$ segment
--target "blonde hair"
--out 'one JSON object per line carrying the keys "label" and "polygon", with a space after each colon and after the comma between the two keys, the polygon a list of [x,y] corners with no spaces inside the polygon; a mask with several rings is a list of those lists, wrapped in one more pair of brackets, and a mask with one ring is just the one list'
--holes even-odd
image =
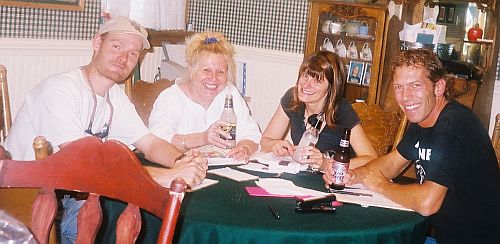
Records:
{"label": "blonde hair", "polygon": [[[231,43],[226,39],[222,33],[218,32],[204,31],[206,32],[197,33],[186,39],[186,61],[190,67],[196,67],[200,54],[203,50],[210,53],[221,54],[225,57],[227,64],[227,81],[230,83],[235,83],[236,79],[236,64],[234,60],[234,49]],[[192,76],[195,71],[190,68],[190,75]]]}

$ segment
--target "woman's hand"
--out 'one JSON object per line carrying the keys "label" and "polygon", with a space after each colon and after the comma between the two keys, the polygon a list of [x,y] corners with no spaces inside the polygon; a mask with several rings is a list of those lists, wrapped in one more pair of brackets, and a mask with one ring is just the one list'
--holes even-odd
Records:
{"label": "woman's hand", "polygon": [[241,161],[248,162],[250,155],[252,154],[248,145],[239,145],[227,152],[227,157],[230,157],[238,161]]}
{"label": "woman's hand", "polygon": [[226,140],[223,138],[229,138],[230,134],[222,129],[222,127],[227,126],[228,126],[228,123],[224,121],[218,120],[220,121],[217,121],[213,124],[205,131],[206,135],[205,141],[206,140],[206,145],[212,145],[217,146],[217,147],[226,149],[231,144]]}
{"label": "woman's hand", "polygon": [[272,150],[272,151],[274,155],[279,157],[288,156],[292,156],[294,152],[294,147],[289,141],[285,140],[279,140],[273,145]]}
{"label": "woman's hand", "polygon": [[300,153],[301,156],[299,160],[299,163],[303,164],[307,164],[311,166],[313,169],[317,170],[321,168],[322,167],[324,158],[322,153],[316,147],[312,146],[307,146],[296,150],[301,150]]}

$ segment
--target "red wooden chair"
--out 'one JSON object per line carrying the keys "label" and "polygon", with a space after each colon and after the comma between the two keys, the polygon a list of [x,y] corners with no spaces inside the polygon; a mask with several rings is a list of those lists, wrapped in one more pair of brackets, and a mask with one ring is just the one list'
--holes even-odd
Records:
{"label": "red wooden chair", "polygon": [[[185,182],[181,179],[173,180],[170,189],[162,187],[152,180],[132,151],[126,146],[116,141],[111,140],[103,143],[96,137],[85,137],[68,145],[53,155],[48,156],[47,143],[43,137],[37,137],[33,145],[38,158],[45,158],[33,161],[0,160],[0,187],[40,188],[40,192],[33,204],[32,230],[36,238],[42,243],[47,243],[49,232],[57,210],[57,204],[54,189],[62,189],[89,193],[89,197],[79,213],[78,218],[78,230],[77,243],[93,243],[100,225],[102,216],[99,200],[100,195],[127,202],[128,206],[120,216],[117,225],[117,243],[134,243],[140,231],[141,221],[139,207],[164,220],[157,243],[172,243],[176,222],[186,186]],[[0,157],[6,153],[1,147]]]}

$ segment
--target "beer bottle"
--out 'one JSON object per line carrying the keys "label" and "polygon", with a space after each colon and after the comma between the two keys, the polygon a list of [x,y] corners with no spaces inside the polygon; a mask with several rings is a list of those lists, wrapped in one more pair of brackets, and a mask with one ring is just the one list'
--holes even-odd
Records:
{"label": "beer bottle", "polygon": [[351,130],[348,128],[344,128],[343,136],[340,142],[340,148],[333,156],[333,165],[332,163],[333,171],[333,182],[330,187],[337,190],[342,190],[345,186],[343,181],[345,175],[348,171],[349,167],[350,159],[349,143]]}
{"label": "beer bottle", "polygon": [[303,134],[295,151],[292,157],[294,161],[299,162],[302,156],[301,154],[301,150],[300,149],[307,146],[314,146],[316,145],[319,138],[319,132],[321,128],[322,124],[322,113],[318,114],[314,114],[309,117],[307,121],[310,126],[310,128],[306,130]]}
{"label": "beer bottle", "polygon": [[220,120],[227,122],[231,125],[227,126],[224,126],[222,129],[230,134],[230,138],[223,138],[226,139],[231,145],[227,148],[234,148],[236,145],[236,132],[237,118],[233,108],[233,100],[232,96],[229,92],[226,95],[224,104],[224,108],[220,118]]}

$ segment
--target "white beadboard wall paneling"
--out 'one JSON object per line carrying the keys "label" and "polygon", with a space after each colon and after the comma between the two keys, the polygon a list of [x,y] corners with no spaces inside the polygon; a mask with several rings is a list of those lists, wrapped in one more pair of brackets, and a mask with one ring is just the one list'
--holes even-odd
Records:
{"label": "white beadboard wall paneling", "polygon": [[92,49],[90,40],[68,40],[38,39],[0,38],[0,63],[5,65],[7,69],[7,75],[12,116],[14,119],[28,92],[42,80],[51,75],[63,72],[75,67],[87,64],[90,60],[92,55]]}
{"label": "white beadboard wall paneling", "polygon": [[250,97],[249,107],[253,117],[257,122],[263,132],[278,106],[281,98],[287,89],[295,85],[297,78],[298,71],[303,59],[303,54],[286,52],[264,49],[242,46],[235,46],[236,56],[236,61],[246,63],[246,96]]}
{"label": "white beadboard wall paneling", "polygon": [[144,57],[143,57],[141,62],[140,67],[141,80],[148,81],[146,82],[152,81],[150,82],[154,81],[155,76],[158,72],[158,67],[160,67],[161,60],[165,59],[162,48],[160,47],[154,47],[153,49],[145,53]]}

